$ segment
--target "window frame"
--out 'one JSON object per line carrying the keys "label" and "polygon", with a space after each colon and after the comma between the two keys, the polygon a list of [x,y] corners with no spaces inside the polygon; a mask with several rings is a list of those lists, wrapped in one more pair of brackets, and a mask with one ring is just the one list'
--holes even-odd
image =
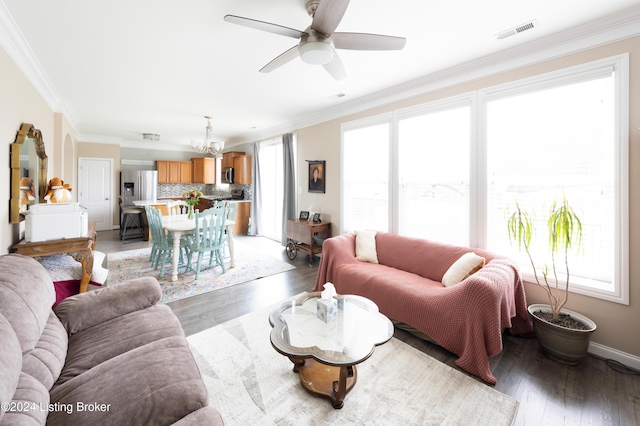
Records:
{"label": "window frame", "polygon": [[[480,130],[478,134],[478,149],[483,153],[487,153],[487,104],[492,101],[516,95],[563,86],[607,75],[614,71],[614,95],[615,99],[614,136],[614,241],[613,290],[608,291],[589,286],[584,279],[575,278],[570,281],[570,292],[581,294],[627,305],[629,304],[629,222],[628,217],[629,169],[629,54],[622,54],[614,56],[487,88],[478,90],[478,125]],[[478,161],[480,169],[478,175],[483,177],[480,182],[479,198],[486,199],[487,188],[487,162],[485,157],[484,161]],[[486,236],[487,230],[487,203],[478,210],[479,215],[478,224],[484,228],[478,230],[481,235]],[[530,282],[535,282],[534,275],[525,271],[521,272],[524,280]],[[482,236],[481,247],[486,247],[486,238]]]}
{"label": "window frame", "polygon": [[[629,304],[629,98],[629,54],[625,53],[594,61],[480,89],[474,91],[341,124],[341,172],[346,168],[344,153],[344,132],[384,123],[389,124],[389,228],[393,233],[398,231],[399,194],[399,123],[401,119],[464,105],[470,106],[471,112],[470,158],[469,247],[487,248],[487,193],[488,189],[487,174],[487,102],[512,95],[557,87],[593,78],[607,69],[614,69],[615,122],[614,139],[614,212],[614,250],[613,291],[602,290],[571,280],[569,291],[625,305]],[[341,223],[344,223],[344,191],[341,191]],[[523,271],[523,279],[528,282],[535,282],[532,275]]]}
{"label": "window frame", "polygon": [[393,153],[392,175],[394,179],[391,181],[393,189],[393,202],[391,214],[392,231],[398,233],[400,228],[400,172],[399,168],[400,156],[400,122],[404,120],[465,107],[469,108],[469,153],[470,163],[468,167],[469,187],[468,233],[469,239],[468,243],[471,247],[475,238],[473,234],[474,230],[475,206],[473,201],[476,197],[474,192],[476,172],[476,162],[473,161],[476,142],[475,125],[475,110],[477,106],[477,98],[473,92],[459,95],[415,106],[404,108],[395,112],[392,117],[391,127],[393,136],[391,141]]}
{"label": "window frame", "polygon": [[389,136],[388,155],[390,159],[388,174],[388,191],[387,198],[390,204],[390,210],[388,214],[388,220],[387,227],[390,231],[388,232],[393,232],[393,210],[391,207],[394,203],[394,175],[396,172],[393,166],[396,161],[394,159],[396,155],[393,142],[396,130],[393,124],[393,113],[385,113],[344,123],[341,123],[340,161],[340,174],[341,178],[340,187],[340,215],[341,233],[349,232],[350,230],[345,229],[345,204],[346,191],[344,187],[345,169],[345,133],[347,132],[385,124],[389,125]]}

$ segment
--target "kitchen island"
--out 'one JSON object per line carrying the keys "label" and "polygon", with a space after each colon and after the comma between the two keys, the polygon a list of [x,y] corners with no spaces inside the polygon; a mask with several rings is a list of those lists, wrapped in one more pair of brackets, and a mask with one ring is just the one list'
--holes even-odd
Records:
{"label": "kitchen island", "polygon": [[[133,201],[134,205],[139,206],[150,206],[160,210],[163,215],[168,215],[168,204],[173,200],[161,199],[155,200],[139,200]],[[145,219],[146,221],[146,214]]]}

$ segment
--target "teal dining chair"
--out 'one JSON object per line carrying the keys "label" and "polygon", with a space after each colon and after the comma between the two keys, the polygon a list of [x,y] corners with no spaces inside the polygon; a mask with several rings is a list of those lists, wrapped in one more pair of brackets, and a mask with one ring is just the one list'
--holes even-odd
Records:
{"label": "teal dining chair", "polygon": [[[226,209],[227,210],[226,217],[226,221],[234,221],[236,216],[237,208],[237,202],[226,202]],[[223,238],[223,246],[227,248],[228,251],[230,251],[229,244],[230,246],[230,239],[232,238],[231,234],[231,230],[225,226]]]}
{"label": "teal dining chair", "polygon": [[189,205],[186,201],[182,200],[177,200],[168,204],[168,214],[170,215],[174,215],[187,214],[188,212]]}
{"label": "teal dining chair", "polygon": [[[162,223],[162,216],[160,211],[150,206],[145,206],[145,210],[151,234],[152,252],[150,259],[155,270],[160,268],[160,277],[164,277],[164,271],[167,261],[169,257],[169,265],[171,265],[171,259],[173,255],[173,237],[167,232]],[[187,240],[181,239],[180,244],[180,257],[179,266],[185,267],[185,271],[189,268],[184,262],[184,257],[189,258],[188,253],[188,249],[189,245]]]}
{"label": "teal dining chair", "polygon": [[[224,274],[226,271],[222,257],[224,235],[226,218],[226,208],[211,208],[195,214],[196,227],[194,232],[190,237],[190,243],[188,246],[188,268],[196,272],[195,279],[198,280],[202,265],[202,261],[205,254],[209,253],[209,260],[208,267],[214,267],[219,264]],[[192,257],[194,253],[198,253],[197,261],[194,269]]]}

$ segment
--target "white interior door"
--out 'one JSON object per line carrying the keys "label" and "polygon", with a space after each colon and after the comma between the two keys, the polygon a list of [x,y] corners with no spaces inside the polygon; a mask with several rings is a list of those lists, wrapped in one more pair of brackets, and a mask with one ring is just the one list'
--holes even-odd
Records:
{"label": "white interior door", "polygon": [[78,199],[80,204],[88,209],[88,222],[94,222],[97,231],[106,230],[111,230],[113,227],[113,208],[115,204],[113,201],[113,160],[101,158],[78,158],[79,174],[79,188]]}

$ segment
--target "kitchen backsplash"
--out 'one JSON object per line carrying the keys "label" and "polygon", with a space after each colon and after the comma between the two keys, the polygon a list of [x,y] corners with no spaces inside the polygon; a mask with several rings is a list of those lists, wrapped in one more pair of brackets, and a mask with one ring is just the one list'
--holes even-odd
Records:
{"label": "kitchen backsplash", "polygon": [[182,196],[182,191],[193,189],[202,191],[204,195],[223,198],[229,197],[231,189],[240,189],[244,190],[246,200],[252,200],[252,185],[236,184],[225,185],[226,189],[219,188],[214,184],[158,184],[158,198],[178,198]]}

